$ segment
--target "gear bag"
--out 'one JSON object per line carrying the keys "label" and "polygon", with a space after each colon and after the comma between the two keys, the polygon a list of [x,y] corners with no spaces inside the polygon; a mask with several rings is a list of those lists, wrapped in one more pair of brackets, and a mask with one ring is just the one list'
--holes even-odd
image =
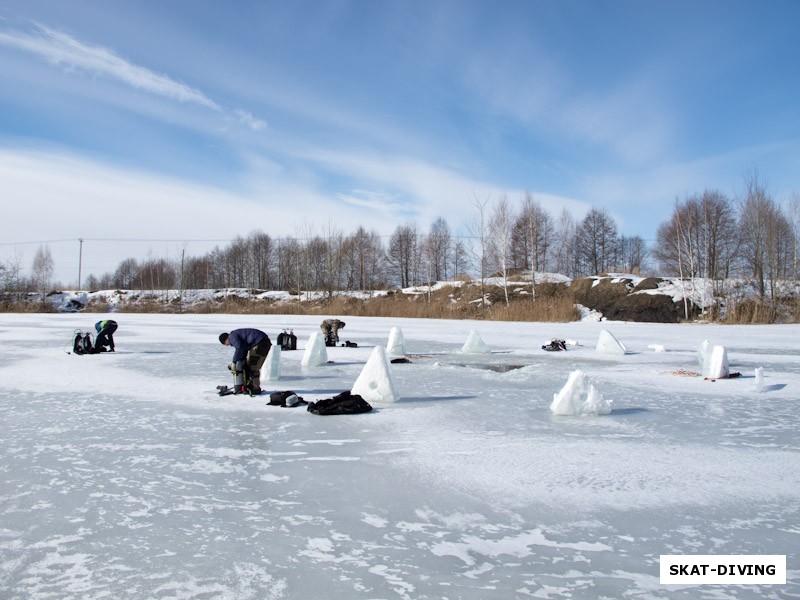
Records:
{"label": "gear bag", "polygon": [[293,391],[289,390],[285,391],[279,391],[270,394],[270,400],[267,404],[269,405],[285,407],[291,407],[309,404],[303,398],[299,396]]}
{"label": "gear bag", "polygon": [[330,415],[355,414],[368,412],[372,410],[372,406],[359,395],[353,394],[349,391],[345,391],[329,399],[325,399],[310,403],[307,408],[307,411],[318,415]]}

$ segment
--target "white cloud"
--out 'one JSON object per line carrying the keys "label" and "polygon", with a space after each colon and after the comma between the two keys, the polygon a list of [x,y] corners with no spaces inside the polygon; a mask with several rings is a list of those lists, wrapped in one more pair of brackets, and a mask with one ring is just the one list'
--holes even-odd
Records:
{"label": "white cloud", "polygon": [[393,194],[383,191],[356,189],[348,193],[339,193],[336,197],[341,201],[354,206],[364,208],[389,214],[401,214],[403,207],[403,203],[397,194]]}
{"label": "white cloud", "polygon": [[28,267],[30,242],[46,240],[68,240],[53,249],[58,277],[67,282],[77,274],[77,239],[83,237],[87,240],[83,247],[84,277],[93,271],[97,275],[114,270],[120,261],[128,257],[145,258],[152,251],[156,257],[175,258],[187,242],[189,255],[201,255],[218,245],[224,247],[228,241],[258,228],[275,237],[298,235],[299,227],[324,228],[332,219],[346,230],[357,223],[382,232],[391,231],[397,220],[390,215],[341,202],[317,190],[313,178],[307,181],[277,167],[253,171],[233,183],[248,191],[237,193],[217,187],[101,163],[83,156],[47,150],[0,149],[0,179],[3,183],[3,217],[0,221],[0,261],[11,258],[20,251],[24,253],[23,267]]}
{"label": "white cloud", "polygon": [[266,127],[266,122],[253,116],[251,113],[242,109],[236,109],[234,113],[240,123],[245,126],[255,131],[260,131]]}
{"label": "white cloud", "polygon": [[33,53],[56,65],[61,66],[69,70],[81,70],[96,75],[108,76],[142,91],[182,102],[194,103],[217,111],[221,110],[218,104],[199,91],[165,76],[131,63],[106,48],[86,44],[66,34],[42,25],[37,25],[38,34],[17,32],[13,33],[4,32],[0,34],[0,43]]}
{"label": "white cloud", "polygon": [[[345,175],[362,183],[359,189],[341,194],[342,199],[354,204],[382,209],[394,215],[405,213],[407,219],[418,220],[424,227],[439,217],[443,217],[457,227],[459,219],[467,219],[472,208],[470,203],[474,197],[490,198],[490,203],[503,195],[513,201],[524,196],[526,190],[505,188],[493,182],[482,181],[461,173],[407,157],[384,156],[317,150],[309,153],[304,157],[326,169]],[[587,210],[588,204],[579,200],[528,189],[540,201],[541,205],[557,216],[564,207],[577,214],[582,214]]]}
{"label": "white cloud", "polygon": [[[131,63],[109,49],[85,43],[69,35],[38,23],[32,32],[12,31],[0,32],[0,44],[26,51],[70,72],[83,72],[91,75],[113,79],[133,88],[158,97],[183,103],[188,103],[207,108],[219,113],[228,111],[201,91],[165,75],[159,74],[147,68]],[[266,122],[243,109],[236,109],[230,112],[237,123],[249,129],[258,132],[266,128]]]}
{"label": "white cloud", "polygon": [[671,118],[653,88],[653,83],[646,78],[631,80],[604,93],[584,95],[564,101],[553,114],[559,127],[573,138],[587,141],[599,148],[608,148],[617,156],[629,163],[644,163],[661,156],[671,143]]}

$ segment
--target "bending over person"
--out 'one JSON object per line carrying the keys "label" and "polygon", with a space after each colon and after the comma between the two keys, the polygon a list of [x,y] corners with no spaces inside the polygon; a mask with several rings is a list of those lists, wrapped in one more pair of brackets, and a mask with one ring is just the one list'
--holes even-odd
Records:
{"label": "bending over person", "polygon": [[113,320],[104,320],[96,323],[95,325],[96,335],[94,347],[95,352],[104,352],[108,351],[113,352],[115,351],[115,346],[113,337],[113,333],[117,330],[118,324]]}
{"label": "bending over person", "polygon": [[260,369],[265,361],[271,347],[270,337],[262,331],[252,328],[242,328],[220,334],[219,339],[223,345],[233,346],[235,350],[231,362],[228,366],[234,376],[234,385],[235,393],[248,393],[253,396],[261,393],[260,380]]}

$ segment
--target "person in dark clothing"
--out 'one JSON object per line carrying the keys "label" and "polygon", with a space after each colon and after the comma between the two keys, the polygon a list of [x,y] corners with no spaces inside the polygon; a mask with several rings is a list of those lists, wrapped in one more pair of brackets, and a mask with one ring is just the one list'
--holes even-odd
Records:
{"label": "person in dark clothing", "polygon": [[235,347],[234,354],[228,368],[234,374],[234,387],[235,393],[250,393],[250,395],[256,395],[261,393],[260,380],[260,369],[265,361],[271,347],[271,341],[268,335],[262,331],[252,328],[233,329],[230,333],[220,333],[219,340],[224,345]]}
{"label": "person in dark clothing", "polygon": [[115,346],[113,337],[113,333],[117,330],[118,324],[113,320],[104,320],[96,323],[95,325],[96,335],[94,347],[95,352],[104,352],[108,351],[113,352],[115,351]]}
{"label": "person in dark clothing", "polygon": [[326,319],[321,323],[320,328],[324,336],[325,344],[327,346],[335,346],[339,343],[338,330],[344,328],[346,324],[342,321],[337,319]]}

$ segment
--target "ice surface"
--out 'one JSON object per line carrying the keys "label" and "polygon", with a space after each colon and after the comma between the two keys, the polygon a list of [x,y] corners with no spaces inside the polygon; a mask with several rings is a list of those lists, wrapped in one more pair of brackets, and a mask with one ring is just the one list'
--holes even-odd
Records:
{"label": "ice surface", "polygon": [[604,399],[583,371],[577,370],[571,373],[567,382],[555,396],[550,406],[551,412],[556,415],[605,415],[611,413],[611,402]]}
{"label": "ice surface", "polygon": [[392,327],[390,331],[386,348],[388,356],[393,357],[402,357],[407,354],[405,340],[403,332],[399,327]]}
{"label": "ice surface", "polygon": [[461,352],[469,354],[483,354],[490,353],[491,349],[483,340],[476,329],[471,329],[467,338],[467,339],[462,347]]}
{"label": "ice surface", "polygon": [[314,367],[319,366],[328,362],[328,355],[327,350],[322,333],[319,331],[313,331],[309,337],[303,356],[301,363],[303,367]]}
{"label": "ice surface", "polygon": [[608,330],[602,330],[599,334],[596,346],[596,350],[598,353],[612,355],[625,355],[627,351],[626,347]]}
{"label": "ice surface", "polygon": [[[73,329],[86,329],[105,315],[0,314],[0,597],[4,600],[167,600],[372,600],[495,600],[524,599],[748,600],[799,597],[800,381],[800,325],[737,326],[578,322],[558,324],[560,338],[588,341],[565,352],[542,352],[538,340],[553,338],[553,324],[348,317],[347,329],[357,348],[331,347],[326,368],[303,369],[301,351],[281,353],[281,378],[270,391],[291,389],[310,402],[350,389],[391,326],[402,326],[412,363],[390,366],[402,398],[365,414],[319,418],[302,409],[267,406],[268,395],[218,397],[215,385],[228,382],[231,350],[218,343],[217,334],[235,327],[256,327],[274,336],[288,326],[304,339],[319,328],[319,316],[255,315],[231,315],[117,313],[116,353],[88,356],[67,355]],[[661,586],[657,578],[660,554],[787,554],[787,586]],[[582,370],[613,408],[603,417],[554,416],[549,406],[575,370]],[[727,349],[731,369],[748,375],[710,383],[685,374],[696,369],[696,349],[706,337]],[[623,356],[598,355],[591,342],[610,325],[631,350]],[[472,328],[499,353],[471,356],[458,351]],[[770,376],[759,392],[752,375],[757,366]],[[664,344],[670,352],[647,351],[652,343]]]}
{"label": "ice surface", "polygon": [[281,347],[274,343],[271,347],[264,365],[262,369],[262,379],[269,381],[275,381],[280,379],[281,375]]}
{"label": "ice surface", "polygon": [[352,387],[351,392],[360,395],[369,403],[387,404],[397,402],[400,398],[386,351],[382,346],[376,346],[370,356]]}

